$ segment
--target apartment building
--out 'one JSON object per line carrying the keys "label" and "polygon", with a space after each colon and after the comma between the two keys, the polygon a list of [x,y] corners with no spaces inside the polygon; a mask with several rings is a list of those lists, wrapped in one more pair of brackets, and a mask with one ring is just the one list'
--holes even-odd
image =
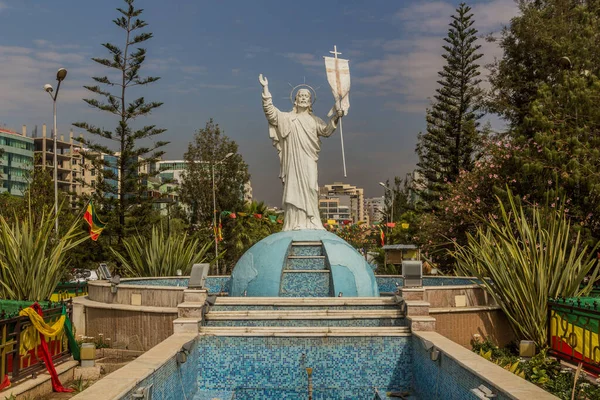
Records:
{"label": "apartment building", "polygon": [[34,163],[34,141],[31,137],[27,137],[26,127],[23,126],[21,134],[4,128],[0,128],[0,160],[0,193],[8,192],[12,195],[19,196],[23,196],[29,184]]}
{"label": "apartment building", "polygon": [[[56,145],[57,173],[57,185],[59,190],[66,192],[72,195],[70,200],[74,201],[76,196],[80,196],[85,193],[89,193],[92,190],[83,186],[81,181],[85,178],[85,164],[81,152],[81,144],[74,140],[73,131],[70,130],[68,140],[65,140],[64,135],[57,136]],[[54,175],[54,139],[53,134],[48,132],[45,123],[42,127],[41,137],[38,134],[37,129],[34,130],[33,138],[34,146],[34,155],[35,165],[45,169],[50,169],[52,178]]]}
{"label": "apartment building", "polygon": [[[337,215],[344,216],[339,218],[339,220],[349,220],[353,223],[363,222],[368,223],[368,216],[365,211],[364,189],[352,185],[339,182],[335,182],[332,184],[322,186],[319,191],[320,197],[319,205],[321,214],[326,215],[336,215],[337,208]],[[338,220],[338,218],[327,218],[332,219]]]}

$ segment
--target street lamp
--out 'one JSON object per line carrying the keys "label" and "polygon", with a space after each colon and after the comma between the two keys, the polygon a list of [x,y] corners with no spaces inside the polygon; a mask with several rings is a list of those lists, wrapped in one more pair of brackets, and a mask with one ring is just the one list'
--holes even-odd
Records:
{"label": "street lamp", "polygon": [[44,90],[49,94],[53,101],[53,129],[54,133],[53,144],[53,149],[54,157],[53,155],[54,171],[54,194],[55,202],[54,200],[55,220],[55,232],[58,238],[59,231],[58,230],[58,195],[57,172],[57,123],[56,102],[60,87],[62,81],[66,78],[67,74],[67,70],[64,68],[60,68],[57,72],[56,77],[57,82],[58,80],[56,91],[53,96],[53,87],[49,84],[44,84]]}
{"label": "street lamp", "polygon": [[390,191],[392,196],[391,211],[391,221],[393,224],[394,220],[393,218],[394,206],[394,191],[387,186],[387,185],[382,182],[379,182],[379,185],[385,188],[386,191]]}
{"label": "street lamp", "polygon": [[215,239],[215,258],[217,274],[219,272],[218,261],[218,237],[216,219],[216,215],[217,211],[216,206],[215,181],[215,165],[224,163],[225,160],[234,155],[234,153],[229,153],[220,161],[212,163],[212,177],[213,211],[213,228]]}

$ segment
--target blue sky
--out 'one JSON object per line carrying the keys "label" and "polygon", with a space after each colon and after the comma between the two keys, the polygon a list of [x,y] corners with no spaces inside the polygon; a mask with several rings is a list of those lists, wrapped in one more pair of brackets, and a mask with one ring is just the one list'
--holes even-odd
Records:
{"label": "blue sky", "polygon": [[[319,184],[342,181],[365,188],[367,198],[384,194],[376,182],[403,175],[414,169],[417,158],[414,151],[418,132],[423,130],[425,109],[436,88],[437,73],[443,64],[441,46],[457,1],[280,1],[179,1],[137,0],[137,6],[145,9],[142,16],[155,37],[146,43],[148,55],[144,73],[163,78],[150,87],[132,91],[130,98],[140,95],[166,103],[146,120],[169,130],[160,138],[172,142],[166,149],[168,159],[181,159],[196,130],[212,117],[240,147],[240,151],[250,168],[255,198],[279,207],[281,195],[276,151],[271,145],[260,99],[261,89],[256,77],[261,73],[267,76],[276,106],[283,110],[290,109],[289,84],[307,83],[318,89],[315,113],[324,119],[334,101],[326,80],[322,57],[335,45],[350,62],[352,81],[350,114],[344,118],[344,137],[348,178],[343,177],[339,132],[324,140],[319,165]],[[72,122],[85,121],[109,128],[116,126],[115,118],[89,108],[81,99],[89,96],[82,86],[92,84],[91,76],[106,76],[107,70],[89,59],[107,55],[100,43],[109,42],[120,45],[125,38],[111,21],[117,16],[116,8],[124,5],[122,0],[0,0],[0,124],[19,130],[22,124],[32,126],[52,123],[52,103],[42,88],[45,83],[54,83],[56,69],[64,66],[70,73],[61,87],[58,106],[59,134],[67,133]],[[471,1],[479,34],[497,32],[518,13],[514,0]],[[496,45],[479,40],[484,54],[482,65],[502,55]],[[492,117],[493,126],[500,127],[502,123]]]}

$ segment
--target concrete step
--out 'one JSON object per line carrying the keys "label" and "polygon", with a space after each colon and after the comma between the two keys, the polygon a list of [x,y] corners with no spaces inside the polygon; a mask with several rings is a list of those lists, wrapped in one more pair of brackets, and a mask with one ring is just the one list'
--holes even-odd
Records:
{"label": "concrete step", "polygon": [[185,302],[179,304],[177,308],[179,317],[190,318],[200,318],[201,316],[203,303],[195,302],[187,302],[183,301]]}
{"label": "concrete step", "polygon": [[401,308],[396,304],[370,305],[336,305],[318,304],[307,306],[291,304],[289,305],[262,305],[258,304],[226,305],[218,304],[211,307],[210,311],[228,311],[251,310],[305,310],[309,312],[316,309],[329,310],[346,310],[350,309],[365,310],[396,310]]}
{"label": "concrete step", "polygon": [[408,327],[307,327],[228,327],[224,328],[220,327],[202,327],[200,330],[200,335],[229,336],[286,336],[290,337],[305,336],[323,337],[330,336],[365,336],[369,337],[376,336],[410,336],[411,334]]}
{"label": "concrete step", "polygon": [[301,306],[309,308],[312,307],[335,306],[345,306],[349,307],[356,306],[388,306],[397,305],[393,297],[331,297],[325,298],[303,297],[290,298],[274,297],[217,297],[215,306],[227,305],[232,306]]}
{"label": "concrete step", "polygon": [[304,274],[313,273],[318,273],[329,274],[330,272],[329,270],[325,269],[290,269],[288,270],[283,270],[282,273],[287,274],[287,273],[291,274],[296,273],[306,273]]}
{"label": "concrete step", "polygon": [[288,259],[325,259],[325,256],[304,255],[303,255],[292,255],[288,256]]}
{"label": "concrete step", "polygon": [[404,318],[376,318],[354,319],[324,319],[254,319],[208,320],[203,323],[203,326],[212,327],[221,327],[225,330],[225,327],[287,327],[291,328],[300,327],[352,327],[356,328],[369,327],[397,327],[408,326],[409,322]]}
{"label": "concrete step", "polygon": [[183,333],[198,332],[200,325],[200,320],[197,318],[187,318],[181,317],[174,320],[173,321],[174,334]]}
{"label": "concrete step", "polygon": [[288,256],[284,270],[284,272],[290,270],[326,270],[326,261],[324,256]]}
{"label": "concrete step", "polygon": [[381,318],[403,318],[405,314],[400,310],[312,310],[308,312],[305,310],[287,310],[283,311],[277,310],[240,310],[238,311],[211,311],[205,315],[206,320],[307,320],[330,319],[358,319]]}
{"label": "concrete step", "polygon": [[407,316],[429,316],[430,303],[425,301],[414,300],[405,301],[406,311]]}
{"label": "concrete step", "polygon": [[305,245],[301,244],[292,244],[289,255],[293,256],[323,256],[323,248],[321,243],[313,244],[310,242],[308,242],[312,244]]}

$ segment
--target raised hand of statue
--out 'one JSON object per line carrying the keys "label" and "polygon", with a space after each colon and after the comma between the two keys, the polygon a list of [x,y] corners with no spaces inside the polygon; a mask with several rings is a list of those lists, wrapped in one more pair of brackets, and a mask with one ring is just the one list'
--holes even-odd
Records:
{"label": "raised hand of statue", "polygon": [[270,93],[268,89],[268,79],[261,74],[259,76],[259,81],[263,88],[263,96],[268,97],[270,97]]}
{"label": "raised hand of statue", "polygon": [[259,76],[259,80],[260,84],[264,87],[267,87],[268,85],[268,79],[261,74]]}

